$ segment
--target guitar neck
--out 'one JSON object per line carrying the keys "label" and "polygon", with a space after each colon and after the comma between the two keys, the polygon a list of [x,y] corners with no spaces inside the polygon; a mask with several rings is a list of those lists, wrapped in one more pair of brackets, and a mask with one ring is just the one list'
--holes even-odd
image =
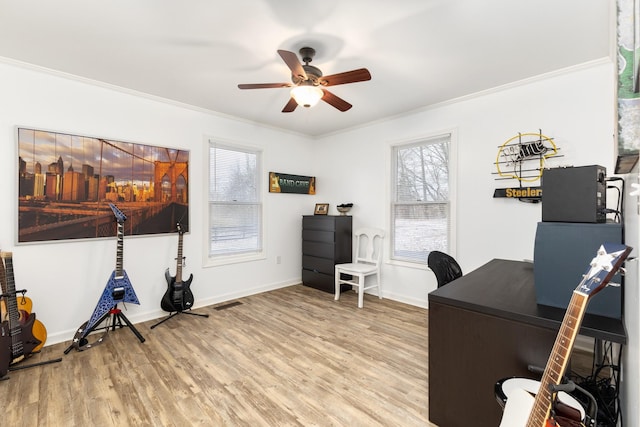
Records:
{"label": "guitar neck", "polygon": [[6,295],[6,302],[9,319],[9,326],[13,333],[14,329],[20,329],[20,325],[19,320],[20,316],[17,303],[16,291],[12,263],[12,254],[7,252],[3,252],[2,257],[3,263],[2,274],[4,281],[3,291]]}
{"label": "guitar neck", "polygon": [[124,244],[123,246],[124,225],[119,221],[117,224],[117,247],[115,275],[118,279],[123,277],[123,252]]}
{"label": "guitar neck", "polygon": [[535,398],[534,405],[526,425],[528,427],[543,427],[547,426],[547,421],[549,417],[555,393],[552,392],[552,387],[560,384],[564,373],[567,367],[572,349],[579,330],[580,325],[585,312],[588,300],[588,296],[580,293],[576,290],[573,294],[550,355],[540,383],[540,388]]}
{"label": "guitar neck", "polygon": [[177,256],[176,277],[175,281],[177,282],[175,283],[182,283],[182,269],[184,261],[183,254],[183,234],[181,231],[179,234],[179,238]]}
{"label": "guitar neck", "polygon": [[5,266],[4,261],[5,253],[0,253],[1,257],[0,258],[0,277],[1,293],[3,294],[7,293],[7,286],[6,281]]}

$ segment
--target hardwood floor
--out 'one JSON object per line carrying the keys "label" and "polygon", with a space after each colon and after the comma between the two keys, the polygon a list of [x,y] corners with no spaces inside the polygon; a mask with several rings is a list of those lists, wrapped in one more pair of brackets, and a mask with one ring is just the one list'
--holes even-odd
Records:
{"label": "hardwood floor", "polygon": [[109,333],[105,343],[85,351],[62,354],[70,342],[49,346],[20,364],[24,365],[63,357],[61,362],[10,372],[10,379],[0,382],[4,420],[1,424],[15,426],[191,426],[428,426],[428,349],[427,310],[365,294],[364,309],[357,309],[356,293],[347,291],[337,303],[330,294],[299,285],[236,300],[242,304],[219,310],[211,305],[194,311],[209,314],[209,318],[179,315],[151,330],[154,321],[135,325],[147,341],[141,343],[127,327]]}

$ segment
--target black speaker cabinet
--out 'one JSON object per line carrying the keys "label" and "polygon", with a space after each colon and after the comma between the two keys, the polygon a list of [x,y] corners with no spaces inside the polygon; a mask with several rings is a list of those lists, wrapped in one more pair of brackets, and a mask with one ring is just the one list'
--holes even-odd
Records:
{"label": "black speaker cabinet", "polygon": [[541,180],[542,192],[542,222],[602,223],[606,222],[606,170],[603,166],[593,165],[589,166],[554,168],[544,170]]}
{"label": "black speaker cabinet", "polygon": [[[573,293],[582,279],[601,244],[606,243],[622,243],[622,225],[618,223],[604,223],[598,224],[574,223],[540,222],[537,227],[534,250],[534,275],[537,303],[558,308],[566,309]],[[589,303],[586,312],[612,318],[621,318],[623,306],[623,287],[607,286],[598,293]],[[622,284],[622,278],[617,273],[610,282]]]}

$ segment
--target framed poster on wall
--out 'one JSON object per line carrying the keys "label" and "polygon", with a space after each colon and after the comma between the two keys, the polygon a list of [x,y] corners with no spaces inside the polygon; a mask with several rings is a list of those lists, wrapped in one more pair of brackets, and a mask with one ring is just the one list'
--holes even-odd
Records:
{"label": "framed poster on wall", "polygon": [[188,182],[189,150],[164,147],[22,127],[17,127],[18,159],[18,243],[108,237],[116,235],[115,219],[109,205],[114,203],[126,216],[125,235],[144,235],[176,232],[178,222],[188,231]]}

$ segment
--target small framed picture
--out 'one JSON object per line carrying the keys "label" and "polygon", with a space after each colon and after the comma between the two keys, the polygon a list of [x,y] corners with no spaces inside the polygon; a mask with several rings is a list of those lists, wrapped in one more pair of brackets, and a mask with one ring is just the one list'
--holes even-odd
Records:
{"label": "small framed picture", "polygon": [[314,215],[327,215],[328,213],[329,208],[329,204],[327,203],[319,203],[315,205]]}

